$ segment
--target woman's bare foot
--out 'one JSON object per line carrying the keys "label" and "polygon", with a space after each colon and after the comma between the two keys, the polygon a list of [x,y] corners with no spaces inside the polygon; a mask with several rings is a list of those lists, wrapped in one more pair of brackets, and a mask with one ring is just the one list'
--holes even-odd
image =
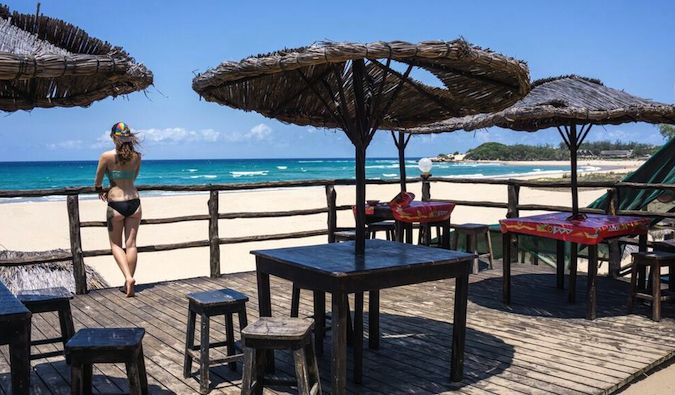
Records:
{"label": "woman's bare foot", "polygon": [[126,296],[129,297],[133,297],[135,296],[135,292],[134,288],[135,284],[135,279],[131,278],[129,279],[127,279],[125,283],[126,292]]}

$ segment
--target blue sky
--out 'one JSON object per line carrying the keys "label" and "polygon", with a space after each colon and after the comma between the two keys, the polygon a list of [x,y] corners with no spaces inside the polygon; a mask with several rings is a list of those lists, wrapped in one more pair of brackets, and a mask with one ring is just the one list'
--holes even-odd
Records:
{"label": "blue sky", "polygon": [[[287,47],[303,46],[319,40],[366,42],[381,40],[404,40],[412,42],[434,39],[451,40],[461,36],[474,44],[527,61],[532,79],[571,73],[598,78],[609,86],[665,103],[675,103],[675,1],[575,1],[553,2],[529,1],[325,1],[141,1],[41,0],[43,13],[76,24],[94,36],[120,46],[153,71],[156,84],[145,93],[136,93],[123,98],[99,100],[88,108],[44,109],[2,115],[0,161],[47,160],[95,160],[101,151],[111,146],[105,135],[113,123],[122,119],[142,134],[146,159],[300,157],[353,157],[353,148],[343,133],[288,125],[261,116],[198,100],[190,85],[193,75],[226,61]],[[473,133],[458,132],[430,137],[414,137],[408,147],[408,156],[415,157],[465,150],[490,140],[506,143],[559,144],[557,132],[551,130],[532,134],[495,129]],[[594,128],[588,139],[630,140],[658,144],[663,142],[655,127],[647,124],[626,124]],[[389,133],[379,133],[367,151],[370,157],[394,157],[396,152]],[[26,13],[35,13],[35,1],[5,1],[11,9]]]}

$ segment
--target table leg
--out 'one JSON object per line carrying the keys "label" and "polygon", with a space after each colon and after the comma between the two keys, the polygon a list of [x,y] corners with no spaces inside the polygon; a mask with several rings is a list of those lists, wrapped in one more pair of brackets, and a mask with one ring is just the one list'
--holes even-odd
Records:
{"label": "table leg", "polygon": [[[259,317],[271,317],[272,315],[270,289],[270,274],[263,272],[258,268],[256,272],[257,277],[257,281],[259,304]],[[271,350],[263,351],[262,359],[265,361],[266,370],[269,372],[274,372],[275,368],[274,361],[274,352]]]}
{"label": "table leg", "polygon": [[405,234],[406,232],[405,241],[408,244],[413,244],[413,224],[411,223],[405,223],[405,227],[406,229]]}
{"label": "table leg", "polygon": [[454,313],[453,324],[452,347],[450,375],[452,381],[457,382],[463,380],[463,370],[464,354],[466,331],[467,304],[468,290],[468,282],[470,269],[467,264],[467,269],[466,273],[457,277],[455,281]]}
{"label": "table leg", "polygon": [[[638,289],[647,289],[647,284],[646,265],[642,265],[639,267],[638,278]],[[639,252],[647,252],[647,233],[639,234],[638,244]]]}
{"label": "table leg", "polygon": [[503,249],[502,253],[503,257],[503,303],[510,304],[511,300],[511,233],[503,233],[502,238]]}
{"label": "table leg", "polygon": [[586,319],[591,320],[595,319],[597,315],[597,272],[598,250],[597,245],[588,245],[588,268],[587,291],[587,308]]}
{"label": "table leg", "polygon": [[403,241],[404,226],[403,222],[399,221],[395,221],[395,240],[402,243]]}
{"label": "table leg", "polygon": [[556,243],[556,285],[558,289],[564,289],[564,283],[565,261],[565,242],[562,240],[557,240]]}
{"label": "table leg", "polygon": [[30,339],[31,323],[29,318],[15,337],[11,340],[9,345],[11,372],[12,394],[28,395],[30,387]]}
{"label": "table leg", "polygon": [[346,392],[346,378],[347,346],[347,315],[349,311],[347,307],[347,294],[343,292],[332,292],[332,344],[331,367],[331,394],[344,395]]}
{"label": "table leg", "polygon": [[576,297],[576,283],[577,273],[578,243],[571,243],[570,271],[569,286],[568,303],[575,303]]}
{"label": "table leg", "polygon": [[353,366],[354,382],[359,384],[362,382],[363,364],[363,302],[364,296],[363,292],[357,292],[355,295],[353,329],[353,358],[354,364]]}
{"label": "table leg", "polygon": [[315,328],[314,326],[315,336],[314,338],[315,342],[315,349],[317,356],[323,356],[323,346],[325,330],[325,317],[326,313],[325,304],[325,293],[322,291],[313,291],[314,307],[314,314]]}
{"label": "table leg", "polygon": [[[443,236],[442,237],[442,242],[441,244],[442,248],[446,249],[450,249],[450,221],[448,218],[448,221],[443,222],[441,228],[440,228],[442,232]],[[440,234],[439,237],[440,239]]]}
{"label": "table leg", "polygon": [[369,317],[369,348],[375,350],[379,349],[380,340],[379,319],[379,308],[380,290],[369,290],[369,305],[368,309]]}
{"label": "table leg", "polygon": [[648,234],[646,233],[639,235],[638,244],[639,242],[639,252],[646,252],[647,250],[647,242]]}

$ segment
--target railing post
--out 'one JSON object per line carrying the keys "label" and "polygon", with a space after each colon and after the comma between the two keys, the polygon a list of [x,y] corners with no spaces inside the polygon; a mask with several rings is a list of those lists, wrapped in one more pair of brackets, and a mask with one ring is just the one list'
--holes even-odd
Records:
{"label": "railing post", "polygon": [[76,294],[85,294],[88,292],[87,287],[87,281],[82,249],[80,226],[79,207],[79,195],[67,195],[67,208],[69,223],[69,233],[73,266],[73,271]]}
{"label": "railing post", "polygon": [[[608,245],[609,252],[608,257],[608,272],[611,278],[618,278],[621,268],[621,252],[618,240],[609,240]],[[615,188],[607,189],[607,206],[604,212],[609,215],[616,215],[618,207],[618,190]]]}
{"label": "railing post", "polygon": [[336,218],[337,214],[336,209],[336,194],[335,190],[334,185],[326,185],[325,188],[326,197],[328,213],[327,214],[328,243],[335,243]]}
{"label": "railing post", "polygon": [[220,259],[220,250],[218,226],[219,206],[218,200],[219,194],[218,190],[211,190],[208,202],[209,218],[209,231],[210,253],[210,277],[213,278],[221,276]]}
{"label": "railing post", "polygon": [[[506,217],[509,218],[514,218],[519,216],[519,211],[518,207],[519,203],[519,197],[520,185],[509,183],[507,191],[508,195],[507,199],[507,205],[508,205]],[[511,239],[511,258],[512,262],[517,262],[518,258],[518,237],[514,234]]]}
{"label": "railing post", "polygon": [[424,174],[421,176],[422,180],[422,195],[421,199],[426,202],[431,200],[430,189],[430,183],[429,178],[432,174]]}

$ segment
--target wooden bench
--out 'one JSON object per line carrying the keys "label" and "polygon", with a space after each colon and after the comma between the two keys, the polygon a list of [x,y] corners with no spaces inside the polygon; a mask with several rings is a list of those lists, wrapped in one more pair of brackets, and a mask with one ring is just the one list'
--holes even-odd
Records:
{"label": "wooden bench", "polygon": [[[298,393],[302,395],[321,394],[321,389],[318,366],[313,345],[311,331],[313,324],[312,319],[263,317],[242,330],[242,342],[244,346],[244,369],[241,392],[243,395],[262,394],[264,384],[277,385],[297,385]],[[296,375],[296,380],[285,380],[277,377],[271,378],[265,378],[266,355],[265,350],[285,350],[292,350]]]}
{"label": "wooden bench", "polygon": [[[212,364],[228,363],[231,370],[236,370],[236,360],[243,360],[243,353],[237,353],[234,337],[233,314],[238,314],[240,330],[247,326],[246,302],[250,299],[245,295],[229,288],[224,289],[191,293],[186,295],[189,300],[183,375],[186,378],[190,377],[193,359],[197,359],[199,363],[200,379],[200,391],[203,395],[209,392],[209,369]],[[210,317],[225,315],[226,333],[226,341],[210,343]],[[219,359],[209,359],[209,348],[227,346],[227,357]],[[200,346],[194,346],[196,315],[200,315],[201,325]]]}
{"label": "wooden bench", "polygon": [[145,332],[143,328],[86,328],[78,331],[66,344],[66,355],[71,363],[71,394],[92,394],[92,372],[94,363],[125,363],[129,382],[130,393],[135,395],[148,394],[148,386],[143,353],[142,342]]}
{"label": "wooden bench", "polygon": [[9,290],[1,281],[0,283],[0,345],[9,345],[12,393],[22,395],[29,394],[30,372],[30,343],[31,321],[31,313]]}
{"label": "wooden bench", "polygon": [[[56,343],[62,343],[64,347],[67,342],[74,334],[74,327],[70,305],[70,301],[73,297],[73,293],[62,287],[57,287],[33,290],[22,290],[17,294],[17,298],[34,314],[49,312],[58,312],[60,327],[61,337],[33,340],[31,340],[31,346]],[[50,352],[31,354],[30,358],[33,359],[45,358],[54,356],[63,355],[63,351],[56,350]]]}

